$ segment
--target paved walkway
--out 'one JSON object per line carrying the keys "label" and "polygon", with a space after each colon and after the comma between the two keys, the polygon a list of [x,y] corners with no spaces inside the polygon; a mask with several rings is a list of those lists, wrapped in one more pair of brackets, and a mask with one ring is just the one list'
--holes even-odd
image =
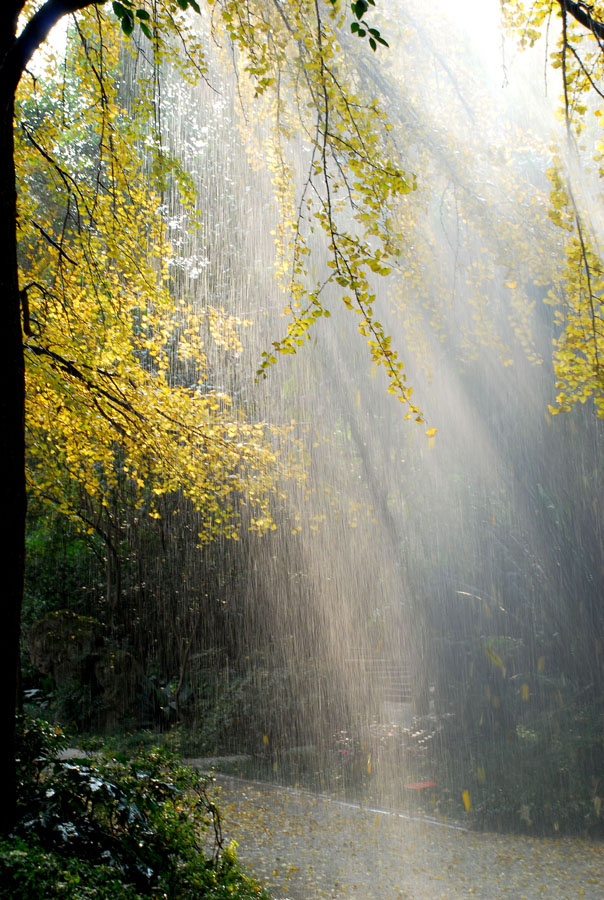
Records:
{"label": "paved walkway", "polygon": [[604,900],[604,844],[568,839],[553,840],[475,833],[347,805],[313,795],[219,776],[218,782],[225,840],[237,840],[239,858],[269,889],[275,898],[297,900],[457,900],[464,898],[494,900]]}

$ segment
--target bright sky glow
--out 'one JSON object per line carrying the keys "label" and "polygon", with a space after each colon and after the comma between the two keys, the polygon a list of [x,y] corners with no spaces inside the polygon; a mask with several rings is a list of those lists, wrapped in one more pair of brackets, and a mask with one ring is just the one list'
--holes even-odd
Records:
{"label": "bright sky glow", "polygon": [[42,74],[51,60],[62,57],[65,49],[67,32],[69,21],[69,17],[65,16],[55,26],[50,33],[47,40],[34,55],[28,67],[29,71],[38,76]]}

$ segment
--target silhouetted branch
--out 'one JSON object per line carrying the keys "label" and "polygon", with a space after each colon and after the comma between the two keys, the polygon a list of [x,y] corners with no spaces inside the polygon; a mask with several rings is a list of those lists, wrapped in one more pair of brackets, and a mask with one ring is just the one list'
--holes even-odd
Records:
{"label": "silhouetted branch", "polygon": [[565,10],[577,21],[593,33],[598,40],[604,40],[604,23],[597,19],[593,18],[592,14],[593,6],[584,2],[575,2],[575,0],[558,0],[563,12]]}
{"label": "silhouetted branch", "polygon": [[12,96],[27,65],[38,48],[44,43],[52,29],[65,15],[76,12],[90,6],[103,5],[107,0],[48,0],[41,8],[37,10],[25,26],[0,64],[0,89],[6,96]]}

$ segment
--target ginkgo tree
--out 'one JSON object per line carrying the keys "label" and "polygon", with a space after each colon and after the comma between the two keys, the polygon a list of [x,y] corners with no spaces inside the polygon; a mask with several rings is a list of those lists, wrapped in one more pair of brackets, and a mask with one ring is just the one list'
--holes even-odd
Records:
{"label": "ginkgo tree", "polygon": [[[60,496],[65,472],[100,506],[123,477],[133,483],[148,516],[158,517],[153,498],[179,489],[203,511],[203,539],[218,533],[237,538],[238,516],[228,498],[242,495],[250,506],[250,526],[260,531],[269,526],[268,493],[278,469],[276,449],[265,441],[262,424],[247,425],[226,392],[215,390],[207,349],[213,343],[240,353],[239,320],[209,306],[196,313],[182,296],[173,296],[169,271],[170,254],[159,194],[140,178],[141,159],[136,132],[119,108],[117,82],[105,84],[103,97],[89,88],[83,105],[80,65],[94,59],[98,65],[119,71],[119,42],[100,40],[95,24],[84,20],[77,25],[75,52],[70,52],[62,70],[75,69],[67,77],[49,81],[40,104],[41,88],[20,93],[16,161],[29,190],[20,194],[19,256],[23,283],[25,348],[29,366],[26,413],[29,487],[68,514],[71,506]],[[112,150],[120,167],[105,165],[102,129],[110,129]],[[68,93],[69,120],[60,100]],[[84,43],[86,58],[78,52]],[[57,253],[46,253],[49,244]]]}
{"label": "ginkgo tree", "polygon": [[[203,46],[193,20],[202,11],[194,0],[107,3],[102,0],[7,0],[0,12],[0,222],[3,257],[0,286],[5,309],[0,412],[4,506],[7,527],[2,545],[5,563],[2,671],[8,698],[16,698],[24,554],[26,429],[30,487],[60,504],[55,486],[68,475],[99,503],[115,478],[127,478],[155,516],[153,497],[181,489],[202,513],[204,534],[238,535],[236,497],[244,497],[258,531],[271,527],[267,498],[275,486],[277,455],[262,426],[243,423],[230,413],[229,398],[212,390],[204,342],[212,338],[211,310],[195,314],[184,297],[172,296],[166,263],[170,253],[160,201],[163,179],[176,178],[186,196],[187,178],[162,152],[161,135],[152,123],[153,98],[124,110],[119,93],[116,34],[147,42],[151,86],[157,66],[169,57],[187,79],[204,73]],[[327,285],[333,284],[356,315],[374,361],[385,368],[391,391],[405,404],[408,416],[424,421],[412,399],[403,366],[374,312],[373,276],[387,273],[389,261],[397,249],[395,229],[389,211],[393,198],[412,189],[413,177],[404,174],[382,110],[354,90],[354,80],[343,67],[338,33],[350,11],[339,2],[243,3],[220,0],[211,19],[215,37],[232,42],[240,65],[258,97],[271,98],[275,135],[274,172],[283,201],[279,240],[282,279],[291,293],[291,324],[273,350],[293,353],[317,319],[329,313],[324,301]],[[77,91],[51,86],[44,105],[28,63],[60,19],[74,13],[78,52]],[[2,750],[2,828],[9,828],[15,809],[13,704],[5,704]],[[287,142],[296,109],[311,146],[303,187],[292,204],[293,173],[278,152]],[[328,236],[327,272],[313,285],[306,266],[315,229]],[[377,29],[366,24],[370,3],[352,3],[353,32],[373,49],[386,43]],[[213,336],[236,344],[238,322],[224,320]],[[141,144],[146,143],[153,163],[142,162]],[[275,360],[275,353],[266,352],[261,372]]]}

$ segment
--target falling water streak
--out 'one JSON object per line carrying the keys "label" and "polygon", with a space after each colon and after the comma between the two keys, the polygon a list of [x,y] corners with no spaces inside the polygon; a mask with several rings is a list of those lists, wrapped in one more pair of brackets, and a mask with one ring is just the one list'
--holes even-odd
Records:
{"label": "falling water streak", "polygon": [[[209,70],[213,91],[202,85],[193,96],[175,84],[166,86],[164,123],[169,140],[193,172],[200,200],[200,230],[189,235],[176,196],[168,200],[174,227],[174,288],[202,309],[212,305],[253,323],[245,329],[242,354],[212,352],[213,389],[228,390],[250,418],[280,424],[292,421],[308,462],[305,482],[285,484],[274,509],[278,531],[263,538],[248,537],[236,565],[245,567],[240,595],[231,597],[226,576],[223,601],[237,608],[244,648],[261,652],[300,686],[297,722],[285,722],[279,710],[258,708],[258,736],[278,767],[279,731],[312,743],[323,728],[365,733],[377,718],[387,725],[382,683],[369,666],[398,664],[409,671],[415,712],[471,714],[461,695],[474,685],[471,655],[495,637],[522,645],[523,662],[536,670],[543,632],[563,654],[575,627],[570,617],[576,584],[585,592],[588,620],[603,576],[595,569],[602,538],[586,543],[594,518],[587,483],[596,459],[601,430],[584,409],[563,420],[545,421],[554,393],[550,361],[552,319],[541,301],[546,288],[532,283],[539,260],[553,258],[538,275],[555,279],[561,237],[547,221],[548,184],[543,172],[556,131],[551,97],[537,97],[542,58],[499,55],[500,39],[479,29],[488,57],[457,50],[443,12],[431,18],[430,49],[424,43],[423,24],[408,16],[391,40],[405,45],[405,54],[378,54],[370,61],[389,91],[389,109],[420,187],[402,203],[406,243],[397,268],[376,287],[380,314],[404,354],[420,405],[439,432],[433,447],[415,425],[405,422],[368,361],[352,321],[334,294],[328,301],[333,313],[294,358],[283,357],[263,385],[253,384],[260,353],[285,332],[280,311],[287,301],[274,282],[273,230],[279,216],[263,159],[246,153],[239,127],[245,127],[249,146],[267,139],[267,123],[241,120],[236,86],[215,60]],[[404,760],[395,786],[392,770],[374,772],[380,800],[401,787],[414,763]],[[520,305],[536,304],[525,324],[509,320],[516,291],[522,290]],[[510,683],[495,661],[484,690]],[[484,708],[491,728],[505,730],[492,699]],[[573,428],[582,435],[581,460],[566,459],[574,443]],[[304,145],[291,143],[293,161],[304,160]],[[476,770],[468,736],[463,735],[469,769]],[[277,732],[262,734],[264,720]],[[584,662],[570,659],[575,674]],[[317,272],[325,254],[319,247]],[[527,79],[534,85],[527,102]]]}

